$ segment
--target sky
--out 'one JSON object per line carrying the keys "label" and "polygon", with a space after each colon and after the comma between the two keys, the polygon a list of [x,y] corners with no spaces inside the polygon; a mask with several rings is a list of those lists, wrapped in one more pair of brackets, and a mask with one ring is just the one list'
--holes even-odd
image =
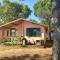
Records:
{"label": "sky", "polygon": [[[36,2],[36,0],[27,0],[23,1],[21,0],[22,1],[20,2],[20,0],[14,0],[10,0],[11,2],[23,3],[24,4],[28,5],[28,6],[32,11],[31,15],[27,18],[30,19],[34,19],[39,22],[41,21],[34,15],[34,11],[33,7]],[[1,4],[3,0],[0,0]]]}

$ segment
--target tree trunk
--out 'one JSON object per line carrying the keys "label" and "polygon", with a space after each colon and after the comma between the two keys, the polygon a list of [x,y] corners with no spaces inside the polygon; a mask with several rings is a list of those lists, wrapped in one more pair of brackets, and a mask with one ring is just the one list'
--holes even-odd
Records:
{"label": "tree trunk", "polygon": [[54,31],[54,35],[53,48],[53,60],[60,60],[60,0],[53,0],[52,4],[53,12],[53,16],[55,24]]}

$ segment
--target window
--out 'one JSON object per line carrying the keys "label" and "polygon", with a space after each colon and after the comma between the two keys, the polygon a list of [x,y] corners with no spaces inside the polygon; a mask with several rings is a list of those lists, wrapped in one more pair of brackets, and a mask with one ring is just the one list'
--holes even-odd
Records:
{"label": "window", "polygon": [[39,37],[41,35],[41,31],[40,28],[27,28],[26,31],[26,35],[29,36]]}
{"label": "window", "polygon": [[14,28],[13,27],[10,31],[10,36],[16,36],[16,29]]}

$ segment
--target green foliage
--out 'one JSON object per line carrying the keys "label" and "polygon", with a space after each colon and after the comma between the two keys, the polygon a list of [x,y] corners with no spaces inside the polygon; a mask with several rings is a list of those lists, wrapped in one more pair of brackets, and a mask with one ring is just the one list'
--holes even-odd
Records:
{"label": "green foliage", "polygon": [[50,18],[52,14],[51,9],[51,7],[52,3],[51,5],[51,0],[37,0],[37,2],[34,6],[35,15],[38,17],[46,18]]}
{"label": "green foliage", "polygon": [[38,23],[36,20],[32,19],[29,20],[36,23]]}
{"label": "green foliage", "polygon": [[39,23],[42,24],[49,28],[50,29],[52,29],[54,25],[51,21],[47,19],[44,19]]}
{"label": "green foliage", "polygon": [[45,19],[44,18],[41,22],[41,24],[48,26],[50,21],[51,20]]}
{"label": "green foliage", "polygon": [[37,2],[34,6],[34,11],[36,16],[40,18],[40,17],[44,19],[42,22],[43,25],[44,23],[47,27],[48,29],[48,33],[49,39],[48,37],[49,41],[51,38],[51,34],[50,34],[52,26],[51,24],[52,24],[51,20],[52,14],[52,10],[51,12],[52,8],[51,10],[52,6],[50,5],[52,5],[51,0],[37,0]]}
{"label": "green foliage", "polygon": [[51,0],[37,0],[37,2],[34,6],[35,15],[40,18],[40,17],[43,18],[42,22],[40,23],[46,25],[50,30],[53,26],[53,23],[51,22],[52,10],[51,12],[52,5],[51,7],[52,3],[51,5]]}
{"label": "green foliage", "polygon": [[29,7],[27,5],[23,5],[18,3],[13,3],[8,0],[3,0],[3,5],[0,6],[0,20],[3,19],[1,20],[5,22],[3,23],[5,23],[18,18],[26,18],[30,15],[31,11]]}
{"label": "green foliage", "polygon": [[14,37],[2,38],[0,40],[0,44],[9,45],[20,45],[21,44],[21,40],[20,37],[14,36],[16,37]]}

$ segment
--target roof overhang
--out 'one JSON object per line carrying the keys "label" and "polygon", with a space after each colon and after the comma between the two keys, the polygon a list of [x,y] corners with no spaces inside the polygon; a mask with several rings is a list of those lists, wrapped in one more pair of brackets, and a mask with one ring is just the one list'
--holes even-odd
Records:
{"label": "roof overhang", "polygon": [[26,21],[31,23],[36,24],[45,28],[47,28],[43,25],[41,25],[31,21],[26,19],[20,18],[21,19],[17,19],[13,21],[12,21],[0,26],[0,29],[8,27],[7,28],[13,27],[11,26],[15,26],[19,24],[23,21]]}

